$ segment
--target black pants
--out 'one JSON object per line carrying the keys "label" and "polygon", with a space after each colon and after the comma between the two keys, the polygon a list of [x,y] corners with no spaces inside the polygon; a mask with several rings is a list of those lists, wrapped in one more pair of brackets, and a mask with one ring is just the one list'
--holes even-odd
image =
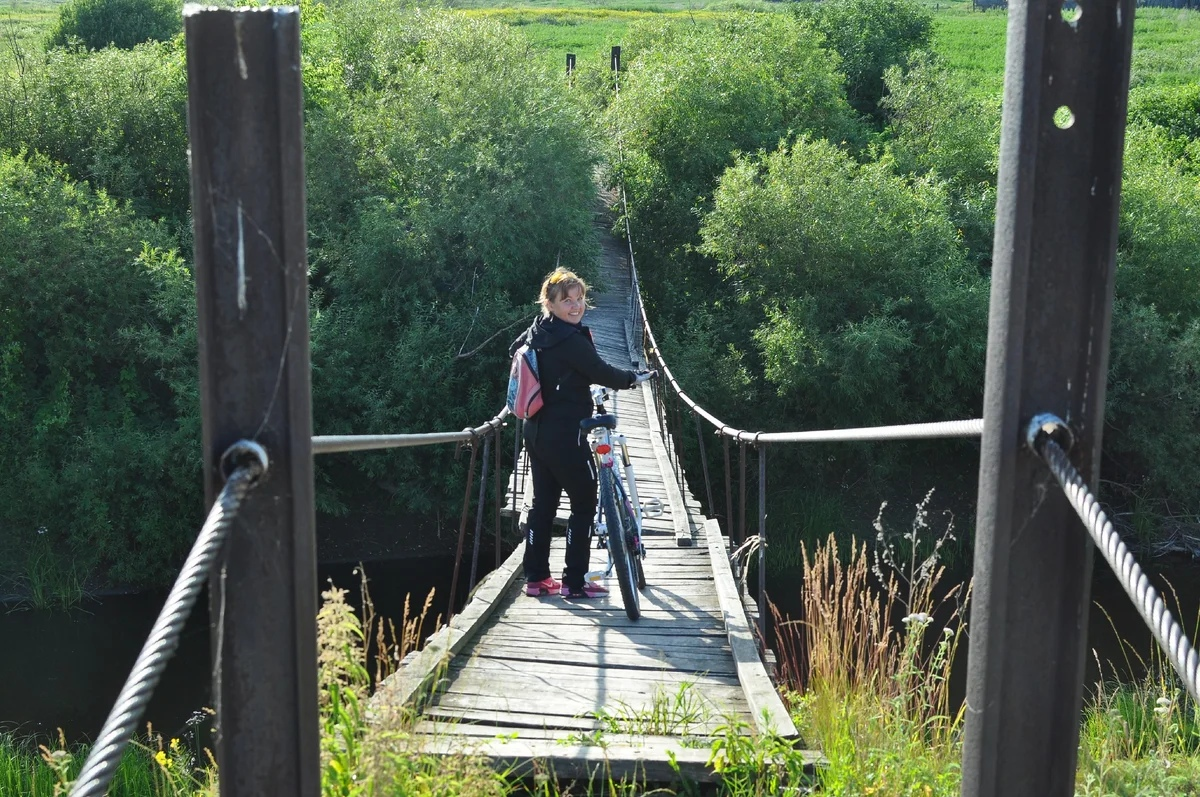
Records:
{"label": "black pants", "polygon": [[575,419],[538,421],[531,419],[525,423],[524,439],[530,464],[533,483],[533,502],[528,516],[526,546],[523,562],[526,581],[539,581],[551,576],[549,557],[553,523],[562,493],[566,491],[570,504],[563,584],[573,588],[582,588],[590,557],[590,531],[597,505],[597,482],[592,455],[585,436],[579,433],[578,423]]}

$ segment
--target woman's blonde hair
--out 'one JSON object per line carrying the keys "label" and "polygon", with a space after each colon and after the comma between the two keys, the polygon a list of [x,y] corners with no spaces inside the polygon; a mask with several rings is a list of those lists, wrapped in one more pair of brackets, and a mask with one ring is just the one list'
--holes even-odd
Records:
{"label": "woman's blonde hair", "polygon": [[549,274],[542,283],[539,300],[544,315],[549,316],[551,303],[560,300],[569,294],[572,289],[579,288],[585,307],[590,307],[587,301],[588,286],[584,280],[570,270],[559,267]]}

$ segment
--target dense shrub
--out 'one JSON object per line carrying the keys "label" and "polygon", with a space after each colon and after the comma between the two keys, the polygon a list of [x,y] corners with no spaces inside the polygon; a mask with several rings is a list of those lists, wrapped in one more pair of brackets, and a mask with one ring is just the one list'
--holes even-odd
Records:
{"label": "dense shrub", "polygon": [[822,48],[822,38],[806,24],[784,14],[732,14],[711,27],[686,24],[644,27],[631,35],[629,68],[620,97],[610,106],[606,124],[617,131],[621,150],[609,155],[630,196],[634,225],[643,257],[645,284],[660,310],[677,310],[681,318],[686,315],[689,295],[696,301],[720,301],[713,293],[722,287],[710,261],[695,256],[699,215],[708,206],[717,178],[738,153],[775,149],[781,142],[803,133],[840,140],[856,135],[842,89],[837,57]]}
{"label": "dense shrub", "polygon": [[887,151],[899,172],[918,176],[933,175],[947,183],[951,218],[960,232],[969,257],[983,272],[990,268],[992,254],[1000,114],[1000,96],[991,101],[982,101],[968,89],[965,79],[950,72],[935,56],[923,51],[913,52],[905,67],[891,66],[884,72],[884,80],[887,91],[880,104],[887,114]]}
{"label": "dense shrub", "polygon": [[[501,407],[507,344],[532,316],[539,282],[558,259],[586,274],[594,273],[595,243],[592,230],[594,146],[592,127],[558,77],[537,67],[522,39],[498,24],[449,14],[396,10],[388,26],[366,31],[354,6],[339,9],[339,34],[362,49],[373,74],[353,78],[360,87],[330,130],[340,125],[356,153],[358,199],[344,236],[325,245],[321,308],[313,327],[315,423],[320,431],[368,433],[459,429],[488,419]],[[389,500],[414,510],[435,511],[443,499],[461,501],[459,473],[441,452],[409,451],[354,459],[338,474],[326,474],[335,489],[322,498],[328,510],[348,505],[348,495],[383,489]],[[348,48],[347,65],[357,64]]]}
{"label": "dense shrub", "polygon": [[1121,201],[1117,261],[1116,295],[1146,305],[1153,305],[1177,330],[1200,317],[1200,182],[1171,157],[1165,146],[1160,128],[1133,128],[1128,133]]}
{"label": "dense shrub", "polygon": [[126,50],[146,41],[167,41],[182,31],[181,5],[170,0],[69,0],[60,8],[58,20],[47,37],[47,48],[64,47],[77,40],[86,49],[97,50],[112,46]]}
{"label": "dense shrub", "polygon": [[48,53],[43,64],[18,78],[0,75],[0,149],[37,151],[65,165],[72,179],[86,180],[115,197],[130,201],[137,215],[169,220],[183,226],[190,202],[186,116],[187,90],[182,43],[141,45],[129,51],[113,49],[93,53],[58,50]]}
{"label": "dense shrub", "polygon": [[809,22],[824,35],[831,47],[840,55],[846,83],[846,92],[851,105],[862,114],[881,117],[878,104],[884,92],[884,73],[889,67],[903,63],[909,52],[929,47],[933,28],[933,16],[915,0],[822,0],[821,2],[797,3],[793,5],[796,14]]}
{"label": "dense shrub", "polygon": [[740,316],[754,320],[753,338],[762,363],[761,378],[774,388],[788,421],[809,427],[848,426],[966,417],[979,411],[986,329],[986,283],[967,265],[948,215],[945,193],[929,181],[905,182],[878,163],[859,165],[828,142],[804,139],[761,158],[743,158],[723,176],[702,229],[703,251],[714,258],[744,304]]}
{"label": "dense shrub", "polygon": [[1131,495],[1161,514],[1200,512],[1195,485],[1200,482],[1200,320],[1193,320],[1181,329],[1163,317],[1155,308],[1120,299],[1115,303],[1106,402],[1102,476],[1113,489],[1113,496],[1131,505]]}
{"label": "dense shrub", "polygon": [[43,157],[0,154],[0,191],[6,211],[0,215],[0,458],[5,476],[0,481],[0,549],[6,562],[20,565],[38,532],[55,542],[49,550],[72,554],[79,572],[127,583],[159,582],[177,561],[202,519],[193,282],[189,270],[169,248],[171,238],[160,225],[137,218],[126,206],[71,180]]}

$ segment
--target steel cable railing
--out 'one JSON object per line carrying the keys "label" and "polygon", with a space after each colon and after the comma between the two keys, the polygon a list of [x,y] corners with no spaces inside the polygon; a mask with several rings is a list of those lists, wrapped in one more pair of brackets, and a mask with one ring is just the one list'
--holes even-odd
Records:
{"label": "steel cable railing", "polygon": [[267,453],[258,443],[242,440],[230,447],[222,457],[223,470],[232,469],[193,545],[154,625],[70,792],[71,797],[98,797],[106,792],[126,747],[159,681],[167,663],[177,648],[181,631],[210,572],[246,495],[268,469]]}
{"label": "steel cable railing", "polygon": [[[765,641],[766,594],[765,587],[766,526],[765,493],[765,446],[770,443],[859,442],[949,438],[977,438],[982,435],[984,420],[976,419],[847,429],[782,432],[749,431],[732,427],[701,406],[684,391],[663,357],[642,302],[633,246],[629,207],[623,183],[618,189],[630,263],[630,303],[636,329],[640,320],[641,339],[647,353],[646,365],[657,369],[677,401],[687,407],[697,419],[706,420],[726,442],[733,440],[740,444],[740,542],[745,544],[745,509],[746,445],[751,443],[759,452],[759,531],[757,548],[759,581],[758,610],[758,627],[761,639]],[[681,445],[682,425],[677,405],[674,409],[675,421],[672,425],[672,410],[667,408],[668,393],[655,389],[656,418],[681,490],[685,487],[680,452],[675,446]],[[697,425],[697,438],[704,469],[705,488],[710,512],[715,511],[704,438]],[[726,446],[725,457],[727,491],[726,500],[727,530],[732,539],[732,501],[728,484],[730,462]],[[619,128],[615,139],[618,159],[624,161]],[[614,76],[614,90],[619,97],[619,84]]]}
{"label": "steel cable railing", "polygon": [[[472,450],[460,519],[454,568],[450,589],[447,622],[453,617],[476,465],[479,460],[478,441],[483,440],[483,461],[476,515],[475,532],[469,583],[474,586],[477,570],[487,478],[490,465],[489,456],[494,444],[497,454],[496,465],[495,528],[497,565],[500,557],[499,488],[499,435],[510,412],[506,405],[492,418],[482,425],[457,432],[446,432],[380,435],[344,435],[312,436],[313,455],[424,446],[452,443],[469,444]],[[517,428],[514,455],[514,507],[515,511],[516,475],[521,430]]]}
{"label": "steel cable railing", "polygon": [[1200,700],[1200,657],[1184,631],[1118,534],[1081,476],[1071,463],[1064,449],[1070,447],[1069,429],[1061,419],[1044,413],[1034,418],[1028,427],[1026,441],[1030,448],[1044,460],[1094,541],[1180,677],[1193,700]]}

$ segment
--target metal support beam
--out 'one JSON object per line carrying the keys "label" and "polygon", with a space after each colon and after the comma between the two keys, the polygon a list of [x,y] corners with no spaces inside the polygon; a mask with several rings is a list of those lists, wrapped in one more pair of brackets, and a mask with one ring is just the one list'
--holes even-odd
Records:
{"label": "metal support beam", "polygon": [[272,468],[257,489],[247,496],[209,583],[220,793],[226,797],[275,794],[315,797],[320,792],[315,625],[317,598],[315,555],[304,175],[298,9],[218,10],[189,5],[184,12],[186,41],[205,489],[210,503],[220,489],[219,458],[228,445],[241,438],[256,440],[268,451]]}
{"label": "metal support beam", "polygon": [[1048,469],[1022,443],[1025,426],[1036,413],[1051,412],[1067,420],[1077,442],[1070,456],[1094,488],[1097,481],[1107,371],[1118,208],[1134,9],[1132,0],[1098,0],[1081,4],[1082,16],[1067,23],[1058,2],[1023,0],[1010,5],[1003,120],[979,488],[973,607],[971,616],[962,794],[971,797],[1072,795],[1075,776],[1093,546]]}

